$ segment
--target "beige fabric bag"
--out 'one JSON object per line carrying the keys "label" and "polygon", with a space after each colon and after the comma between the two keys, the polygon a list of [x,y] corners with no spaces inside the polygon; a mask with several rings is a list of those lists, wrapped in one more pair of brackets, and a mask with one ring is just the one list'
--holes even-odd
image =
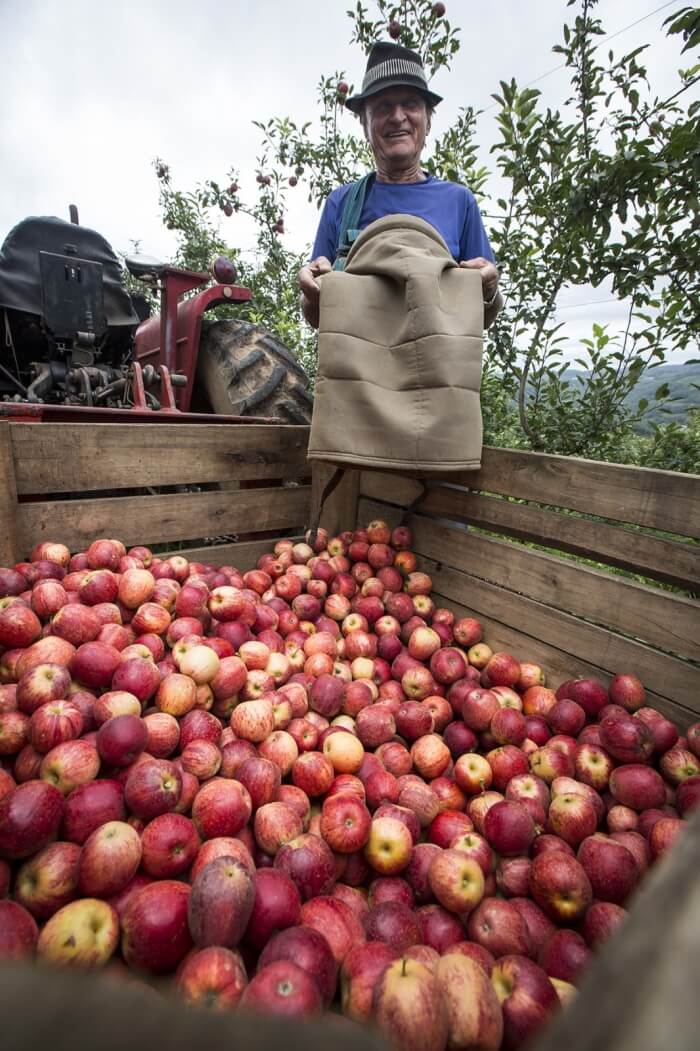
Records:
{"label": "beige fabric bag", "polygon": [[384,217],[364,229],[349,251],[344,271],[334,271],[321,278],[318,369],[308,457],[341,465],[434,475],[480,468],[482,437],[480,393],[484,309],[479,271],[459,269],[438,231],[421,219],[403,214]]}

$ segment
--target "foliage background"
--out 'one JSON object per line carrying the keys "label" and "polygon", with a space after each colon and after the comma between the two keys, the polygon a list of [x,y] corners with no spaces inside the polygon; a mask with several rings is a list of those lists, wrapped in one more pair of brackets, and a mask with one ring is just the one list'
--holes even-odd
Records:
{"label": "foliage background", "polygon": [[[700,104],[696,87],[699,80],[700,8],[680,5],[664,22],[665,31],[677,42],[679,69],[676,89],[660,99],[644,67],[644,47],[620,56],[600,44],[605,31],[596,9],[598,0],[569,0],[561,5],[566,18],[561,41],[553,44],[569,75],[570,95],[560,110],[544,108],[537,88],[520,88],[513,80],[493,86],[498,134],[489,169],[478,162],[479,113],[465,106],[450,129],[435,141],[423,165],[435,175],[467,184],[478,197],[501,268],[506,307],[487,339],[482,397],[487,443],[700,472],[700,434],[697,361],[674,367],[664,364],[670,350],[695,353],[700,325],[700,235],[698,185],[700,170]],[[261,138],[254,198],[239,193],[240,173],[234,169],[191,190],[178,190],[164,160],[155,161],[164,223],[178,235],[177,263],[204,270],[219,253],[232,257],[254,297],[246,316],[274,331],[298,356],[313,377],[316,339],[299,314],[296,274],[306,254],[289,251],[284,245],[284,212],[289,193],[304,191],[320,206],[330,190],[370,169],[372,159],[361,136],[341,132],[339,118],[349,86],[341,69],[318,79],[318,112],[305,124],[283,116],[257,124]],[[421,52],[429,75],[448,68],[461,45],[461,32],[439,5],[426,0],[376,1],[369,7],[359,2],[349,13],[352,43],[367,52],[375,40],[390,37]],[[572,345],[554,316],[558,295],[574,285],[598,285],[612,274],[614,295],[628,304],[627,329],[621,338],[594,321],[589,336]],[[239,212],[253,216],[258,233],[255,266],[224,241],[220,218]]]}

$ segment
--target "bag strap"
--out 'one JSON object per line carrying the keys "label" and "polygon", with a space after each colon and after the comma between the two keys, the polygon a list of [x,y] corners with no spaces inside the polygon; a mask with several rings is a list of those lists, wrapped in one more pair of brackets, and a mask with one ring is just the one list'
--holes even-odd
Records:
{"label": "bag strap", "polygon": [[336,259],[333,265],[333,270],[343,270],[345,266],[345,260],[353,244],[360,232],[359,226],[366,197],[370,184],[375,176],[375,172],[370,172],[353,184],[345,199],[341,221]]}

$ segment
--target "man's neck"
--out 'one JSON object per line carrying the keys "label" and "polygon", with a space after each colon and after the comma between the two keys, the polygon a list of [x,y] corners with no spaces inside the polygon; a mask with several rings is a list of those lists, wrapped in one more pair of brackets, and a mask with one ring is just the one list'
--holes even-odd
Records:
{"label": "man's neck", "polygon": [[381,167],[377,166],[377,181],[383,183],[416,183],[425,181],[427,177],[419,164],[417,164],[400,171],[389,171]]}

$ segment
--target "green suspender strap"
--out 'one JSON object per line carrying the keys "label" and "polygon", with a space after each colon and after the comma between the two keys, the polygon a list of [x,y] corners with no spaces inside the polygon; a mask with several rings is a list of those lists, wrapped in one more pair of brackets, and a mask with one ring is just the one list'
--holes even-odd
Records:
{"label": "green suspender strap", "polygon": [[333,265],[333,270],[343,270],[345,266],[345,260],[354,241],[360,233],[359,225],[364,204],[370,181],[374,179],[375,173],[371,172],[353,184],[346,198],[342,215],[338,246],[336,259]]}

